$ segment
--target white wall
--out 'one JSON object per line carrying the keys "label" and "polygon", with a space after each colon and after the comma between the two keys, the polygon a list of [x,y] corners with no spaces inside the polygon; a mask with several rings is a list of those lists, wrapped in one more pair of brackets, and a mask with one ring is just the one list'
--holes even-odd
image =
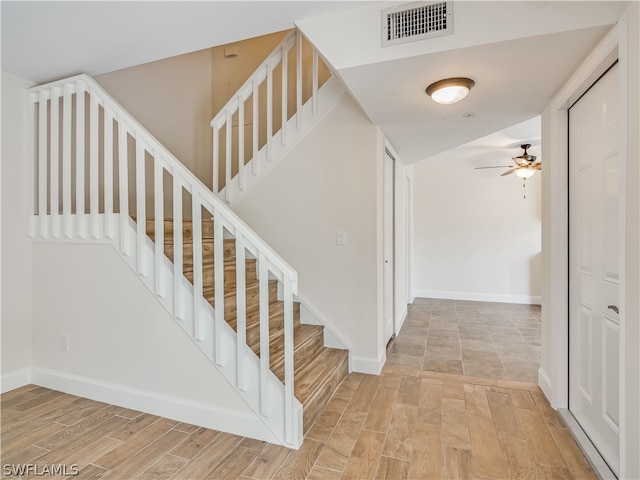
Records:
{"label": "white wall", "polygon": [[[541,292],[540,269],[541,234],[540,175],[536,174],[526,182],[526,199],[523,198],[522,180],[515,176],[500,177],[504,170],[496,169],[476,170],[466,158],[449,155],[441,155],[414,165],[413,188],[413,218],[412,287],[414,296],[423,297],[522,303],[539,303]],[[512,161],[506,156],[486,164],[507,165]]]}
{"label": "white wall", "polygon": [[2,160],[1,205],[1,317],[2,351],[1,358],[2,392],[6,391],[22,384],[27,379],[25,370],[31,366],[33,351],[32,345],[33,321],[32,301],[33,297],[32,246],[26,235],[26,206],[24,160],[26,136],[25,130],[26,120],[26,90],[32,83],[3,71],[1,81],[2,86],[1,99],[2,108],[1,151]]}
{"label": "white wall", "polygon": [[213,116],[211,84],[212,66],[210,48],[97,76],[94,79],[108,92],[135,118],[173,154],[207,185],[211,185],[212,132],[209,124]]}
{"label": "white wall", "polygon": [[[384,349],[380,352],[378,294],[379,232],[378,213],[382,182],[379,132],[350,98],[346,97],[323,118],[275,169],[250,192],[233,206],[234,211],[298,271],[301,297],[323,316],[325,322],[351,349],[352,363],[377,366],[383,360]],[[336,246],[336,233],[340,230],[346,231],[346,246]]]}

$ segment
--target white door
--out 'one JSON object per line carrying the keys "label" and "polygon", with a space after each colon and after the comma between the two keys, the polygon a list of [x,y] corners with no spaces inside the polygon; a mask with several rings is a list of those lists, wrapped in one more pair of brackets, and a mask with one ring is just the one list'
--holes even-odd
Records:
{"label": "white door", "polygon": [[394,242],[394,168],[395,160],[385,148],[384,173],[384,209],[383,216],[384,244],[383,248],[384,252],[384,298],[383,302],[384,316],[384,344],[386,345],[394,333]]}
{"label": "white door", "polygon": [[619,470],[619,405],[620,397],[619,370],[620,321],[617,309],[619,304],[620,260],[619,242],[621,227],[619,184],[620,161],[619,150],[619,121],[618,66],[614,65],[569,111],[569,355],[569,409],[616,476]]}

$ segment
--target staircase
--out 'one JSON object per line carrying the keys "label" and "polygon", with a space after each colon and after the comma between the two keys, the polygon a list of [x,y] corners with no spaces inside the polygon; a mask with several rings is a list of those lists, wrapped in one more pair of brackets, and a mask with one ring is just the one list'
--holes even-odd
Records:
{"label": "staircase", "polygon": [[[177,159],[90,77],[84,74],[29,89],[28,94],[28,123],[29,135],[27,157],[28,194],[28,235],[36,241],[110,244],[244,401],[265,434],[269,441],[299,449],[303,436],[347,373],[348,351],[324,348],[323,327],[300,323],[297,272],[239,218],[226,204],[272,167],[332,105],[322,98],[339,99],[345,92],[332,79],[321,85],[318,74],[318,53],[313,50],[311,89],[304,89],[302,69],[303,46],[300,32],[292,32],[247,83],[252,89],[242,89],[214,121],[214,189],[209,188]],[[282,74],[281,124],[274,122],[273,72],[277,64],[283,73],[293,50],[296,56],[295,107],[288,103],[288,75]],[[250,97],[253,111],[252,155],[245,155],[243,133],[234,139],[232,125],[234,118],[243,126],[243,106]],[[260,114],[258,92],[263,80],[267,85],[266,111]],[[217,162],[222,148],[225,153],[224,162]],[[219,133],[224,130],[225,143],[221,144]],[[326,98],[321,93],[328,90],[335,93]],[[258,125],[260,117],[267,123]]]}
{"label": "staircase", "polygon": [[[324,347],[323,326],[300,324],[300,304],[294,301],[293,335],[294,347],[294,394],[303,406],[304,417],[303,429],[305,433],[329,400],[332,394],[348,372],[348,351]],[[284,381],[284,302],[278,299],[276,280],[268,280],[269,340],[268,344],[270,368],[279,380]],[[260,357],[260,286],[258,280],[256,259],[246,259],[245,264],[246,313],[246,343],[256,355]],[[236,294],[237,265],[235,239],[224,239],[224,318],[237,334],[238,321]],[[204,298],[215,308],[214,252],[214,233],[213,222],[205,220],[202,224],[202,273]],[[182,235],[183,267],[184,276],[192,283],[194,279],[192,221],[184,218]],[[174,250],[173,219],[163,221],[164,229],[164,251],[169,260],[173,261]],[[146,234],[155,241],[156,220],[146,220]]]}

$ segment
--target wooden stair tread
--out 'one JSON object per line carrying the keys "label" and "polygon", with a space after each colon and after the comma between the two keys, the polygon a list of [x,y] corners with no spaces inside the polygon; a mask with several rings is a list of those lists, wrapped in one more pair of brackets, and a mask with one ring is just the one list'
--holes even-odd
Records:
{"label": "wooden stair tread", "polygon": [[[270,326],[274,326],[274,322],[278,324],[283,324],[284,320],[284,302],[279,300],[273,299],[269,304],[269,310]],[[254,305],[246,309],[246,323],[248,328],[258,325],[260,320],[259,315],[259,305]],[[300,324],[299,316],[300,310],[300,304],[297,302],[293,302],[293,320],[294,326]],[[230,315],[225,318],[227,322],[235,329],[237,319],[235,315]]]}
{"label": "wooden stair tread", "polygon": [[[294,373],[304,368],[317,354],[325,349],[324,344],[324,337],[323,333],[324,327],[315,325],[305,325],[301,324],[294,327]],[[282,380],[284,379],[284,348],[283,335],[273,339],[270,349],[270,366],[275,375]]]}
{"label": "wooden stair tread", "polygon": [[325,348],[304,366],[295,376],[295,395],[303,406],[303,432],[306,433],[328,403],[341,383],[348,374],[348,352],[344,350]]}
{"label": "wooden stair tread", "polygon": [[[294,326],[294,353],[295,371],[299,370],[303,368],[305,364],[298,364],[295,354],[295,351],[308,342],[312,340],[318,335],[323,335],[323,331],[324,327],[316,325],[299,324]],[[283,341],[275,341],[270,351],[270,356],[277,359],[276,365],[284,362],[284,345]]]}
{"label": "wooden stair tread", "polygon": [[[213,234],[213,220],[209,220],[203,219],[201,223],[202,225],[202,231],[203,237],[212,238]],[[174,227],[174,222],[173,218],[165,218],[163,222],[165,236],[169,235],[173,237]],[[190,239],[193,226],[192,219],[186,218],[182,218],[183,230],[183,236],[188,235]],[[145,227],[147,235],[155,233],[155,219],[147,218],[146,221]],[[135,216],[131,218],[135,220]]]}
{"label": "wooden stair tread", "polygon": [[[236,317],[237,295],[235,289],[229,292],[225,292],[224,299],[224,317],[227,321]],[[245,302],[247,309],[250,309],[259,306],[259,296],[260,298],[259,284],[257,283],[246,286],[245,293]],[[277,281],[270,279],[268,287],[268,300],[270,305],[277,300]],[[206,286],[203,290],[203,296],[215,309],[215,291],[213,286]]]}
{"label": "wooden stair tread", "polygon": [[348,358],[348,351],[344,350],[330,348],[326,348],[304,367],[295,373],[295,397],[305,406],[329,375],[334,370],[345,360]]}

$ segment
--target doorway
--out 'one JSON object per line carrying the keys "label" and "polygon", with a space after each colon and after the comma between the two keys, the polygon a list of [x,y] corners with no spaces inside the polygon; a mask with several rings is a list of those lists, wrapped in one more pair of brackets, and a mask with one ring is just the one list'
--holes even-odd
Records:
{"label": "doorway", "polygon": [[620,384],[620,318],[619,314],[621,279],[620,270],[623,263],[623,250],[619,249],[623,222],[620,193],[620,143],[619,68],[616,62],[569,110],[569,410],[615,474],[619,474]]}
{"label": "doorway", "polygon": [[395,334],[394,315],[395,307],[394,303],[395,295],[395,279],[394,270],[395,258],[394,258],[395,246],[395,159],[389,150],[385,147],[384,163],[383,186],[384,205],[383,208],[383,259],[384,263],[383,284],[384,293],[383,306],[384,317],[383,336],[383,344],[386,346]]}

